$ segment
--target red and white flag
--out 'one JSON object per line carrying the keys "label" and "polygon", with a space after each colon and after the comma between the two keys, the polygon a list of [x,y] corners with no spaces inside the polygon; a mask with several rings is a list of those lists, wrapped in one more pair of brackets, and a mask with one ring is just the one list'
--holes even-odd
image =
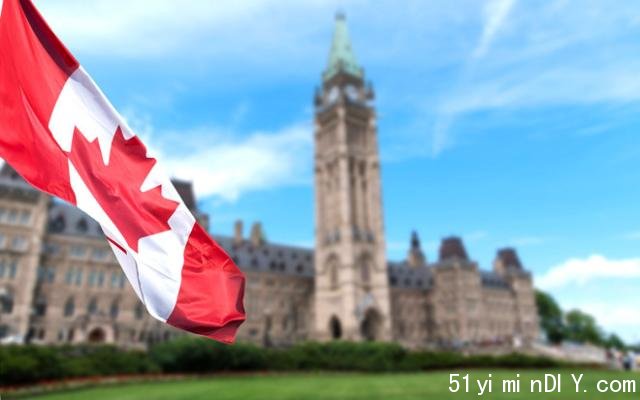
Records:
{"label": "red and white flag", "polygon": [[147,150],[82,67],[53,33],[30,0],[0,0],[2,7],[0,18],[0,155],[33,186],[74,204],[99,222],[126,276],[152,316],[176,327],[224,342],[233,342],[237,329],[245,318],[243,306],[244,276],[230,258],[208,235],[191,214],[168,178],[161,172],[155,159],[147,156]]}

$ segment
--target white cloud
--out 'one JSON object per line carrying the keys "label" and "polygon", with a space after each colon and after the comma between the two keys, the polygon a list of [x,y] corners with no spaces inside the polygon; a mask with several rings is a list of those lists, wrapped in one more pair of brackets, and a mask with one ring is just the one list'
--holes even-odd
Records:
{"label": "white cloud", "polygon": [[603,279],[640,279],[640,258],[614,260],[608,259],[602,255],[594,254],[585,259],[573,258],[551,268],[544,274],[536,278],[536,282],[538,286],[546,290],[577,285],[582,286],[593,281]]}
{"label": "white cloud", "polygon": [[541,71],[517,69],[470,83],[439,105],[442,112],[453,114],[503,108],[519,108],[568,104],[581,105],[608,102],[626,102],[640,100],[640,78],[629,66],[640,67],[638,60],[626,65],[617,65],[606,68],[579,70],[569,66],[555,67]]}
{"label": "white cloud", "polygon": [[309,161],[312,157],[311,152],[311,127],[300,124],[290,126],[276,132],[256,132],[239,139],[213,140],[210,146],[201,146],[184,155],[172,154],[168,148],[161,149],[165,168],[175,177],[193,181],[196,194],[201,197],[214,196],[231,201],[236,200],[241,194],[251,191],[277,188],[283,186],[309,184],[311,180]]}
{"label": "white cloud", "polygon": [[472,53],[472,57],[476,59],[483,57],[486,53],[491,45],[497,33],[498,33],[514,4],[514,0],[491,0],[486,4],[484,12],[485,14],[485,21],[480,39],[476,47]]}
{"label": "white cloud", "polygon": [[[507,109],[511,111],[528,108],[570,105],[619,104],[640,101],[640,77],[636,72],[640,67],[634,42],[630,38],[639,30],[634,18],[640,11],[639,2],[620,2],[614,9],[596,1],[574,2],[557,1],[535,6],[525,2],[519,3],[516,11],[512,0],[493,0],[486,4],[482,34],[466,63],[460,70],[456,82],[449,86],[449,92],[439,98],[436,105],[436,122],[433,127],[432,142],[433,154],[437,155],[456,143],[455,121],[466,114],[486,110]],[[502,41],[495,40],[500,32]]]}
{"label": "white cloud", "polygon": [[[453,87],[453,94],[465,89],[473,75],[478,60],[485,56],[500,29],[514,4],[515,0],[491,0],[486,3],[484,9],[484,17],[482,33],[466,64],[463,68],[457,82]],[[459,113],[464,111],[445,106],[450,100],[444,99],[444,106],[439,106],[438,113],[433,129],[432,142],[432,155],[436,156],[448,148],[454,146],[454,140],[451,134],[451,129]]]}
{"label": "white cloud", "polygon": [[172,177],[192,181],[197,196],[201,198],[211,196],[226,201],[234,201],[247,192],[274,189],[285,186],[310,184],[312,180],[310,159],[312,159],[312,127],[304,123],[295,123],[273,131],[237,132],[216,127],[208,127],[186,128],[179,131],[168,131],[155,128],[149,116],[130,107],[125,109],[126,120],[147,146],[149,155],[158,159],[161,169]]}
{"label": "white cloud", "polygon": [[587,312],[595,317],[597,322],[603,326],[616,331],[624,327],[637,327],[640,320],[640,301],[629,299],[622,301],[617,301],[604,303],[600,302],[583,303],[576,307]]}

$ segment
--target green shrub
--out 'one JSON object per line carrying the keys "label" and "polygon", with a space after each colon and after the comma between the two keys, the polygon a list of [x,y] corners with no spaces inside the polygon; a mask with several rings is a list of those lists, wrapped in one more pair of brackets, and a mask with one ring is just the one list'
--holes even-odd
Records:
{"label": "green shrub", "polygon": [[241,343],[229,346],[208,339],[184,336],[172,341],[155,345],[147,352],[124,350],[111,346],[36,346],[32,345],[16,346],[0,346],[0,385],[28,384],[46,380],[80,377],[162,372],[167,373],[210,373],[222,371],[309,371],[322,370],[376,372],[413,371],[474,367],[543,368],[561,366],[559,362],[543,357],[534,357],[516,353],[500,356],[465,356],[459,353],[449,352],[409,351],[396,344],[371,342],[361,343],[338,341],[323,343],[312,342],[302,343],[289,348],[269,349]]}
{"label": "green shrub", "polygon": [[165,372],[201,373],[230,370],[253,370],[268,369],[268,350],[248,344],[238,344],[231,346],[226,345],[204,338],[182,337],[170,342],[166,342],[155,346],[151,349],[149,355],[151,360]]}
{"label": "green shrub", "polygon": [[7,385],[33,383],[39,381],[78,377],[160,372],[160,370],[143,351],[127,351],[109,346],[56,346],[12,345],[10,346],[0,346],[0,385]]}

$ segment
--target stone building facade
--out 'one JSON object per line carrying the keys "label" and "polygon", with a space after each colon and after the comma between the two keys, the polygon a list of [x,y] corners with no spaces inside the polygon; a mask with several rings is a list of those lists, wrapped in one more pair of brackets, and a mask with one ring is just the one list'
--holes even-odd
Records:
{"label": "stone building facade", "polygon": [[[386,258],[374,91],[353,53],[344,17],[338,16],[327,69],[314,97],[315,115],[315,184],[316,240],[314,249],[267,243],[260,224],[254,224],[246,236],[241,222],[237,222],[232,236],[213,236],[247,275],[245,303],[248,319],[240,329],[238,339],[268,346],[284,346],[306,340],[374,340],[395,341],[409,347],[449,347],[495,345],[526,345],[538,337],[538,323],[531,274],[524,269],[514,249],[499,249],[492,271],[482,269],[470,259],[459,237],[443,238],[437,260],[429,262],[422,251],[417,233],[412,234],[405,261],[390,262]],[[104,342],[127,346],[144,346],[182,333],[149,317],[125,278],[98,225],[80,211],[31,188],[6,164],[0,172],[0,340],[54,343]],[[173,181],[181,195],[202,225],[208,226],[208,217],[198,211],[190,183]]]}

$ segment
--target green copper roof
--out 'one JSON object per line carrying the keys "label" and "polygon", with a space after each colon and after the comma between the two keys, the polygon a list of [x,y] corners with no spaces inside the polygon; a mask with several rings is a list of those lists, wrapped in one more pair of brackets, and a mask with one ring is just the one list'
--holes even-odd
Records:
{"label": "green copper roof", "polygon": [[345,72],[358,77],[362,78],[363,74],[362,68],[359,66],[352,48],[346,23],[346,19],[344,15],[340,13],[336,15],[336,22],[332,45],[330,52],[328,65],[323,75],[323,79],[327,81],[336,74],[341,71]]}

